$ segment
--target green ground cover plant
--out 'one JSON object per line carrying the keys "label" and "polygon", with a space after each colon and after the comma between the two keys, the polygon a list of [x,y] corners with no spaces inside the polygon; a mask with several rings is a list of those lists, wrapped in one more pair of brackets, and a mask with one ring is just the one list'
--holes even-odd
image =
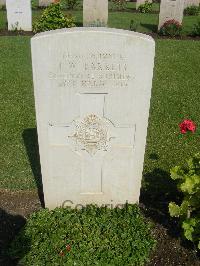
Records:
{"label": "green ground cover plant", "polygon": [[25,226],[12,244],[9,255],[20,258],[23,265],[39,265],[37,266],[47,265],[72,265],[143,265],[148,259],[150,252],[156,243],[150,233],[151,226],[143,218],[137,205],[126,205],[121,209],[109,209],[105,207],[100,208],[90,205],[80,210],[65,209],[57,208],[53,211],[43,210],[32,214]]}

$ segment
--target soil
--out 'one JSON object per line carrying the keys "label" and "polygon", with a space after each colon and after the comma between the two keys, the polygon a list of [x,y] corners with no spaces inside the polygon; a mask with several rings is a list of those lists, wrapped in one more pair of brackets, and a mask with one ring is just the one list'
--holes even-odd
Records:
{"label": "soil", "polygon": [[0,36],[33,36],[34,34],[33,32],[29,31],[9,31],[5,29],[1,29],[0,32]]}
{"label": "soil", "polygon": [[[189,40],[200,41],[200,36],[178,36],[174,37],[166,36],[159,35],[159,34],[155,32],[150,32],[152,33],[143,33],[150,36],[155,39],[166,39],[183,40]],[[3,36],[33,36],[36,35],[32,32],[28,31],[12,31],[4,30],[0,30],[0,37]]]}
{"label": "soil", "polygon": [[185,35],[172,37],[168,36],[163,36],[158,34],[158,33],[153,32],[151,33],[144,33],[150,36],[155,39],[167,39],[182,40],[189,40],[198,41],[200,40],[200,36],[188,36],[190,35],[184,36]]}
{"label": "soil", "polygon": [[[152,230],[153,235],[157,240],[157,246],[151,257],[150,262],[145,265],[148,266],[196,266],[200,266],[200,259],[199,254],[197,254],[189,243],[183,243],[177,233],[177,224],[171,223],[169,218],[153,209],[146,207],[144,203],[140,203],[142,211],[148,220],[154,222],[155,226]],[[39,210],[42,208],[39,196],[36,191],[25,191],[11,192],[7,190],[0,190],[0,221],[1,219],[0,228],[0,250],[2,251],[0,254],[0,265],[5,266],[12,266],[19,265],[18,263],[3,255],[3,252],[19,231],[25,224],[27,219],[32,212]],[[145,200],[141,200],[145,203]]]}

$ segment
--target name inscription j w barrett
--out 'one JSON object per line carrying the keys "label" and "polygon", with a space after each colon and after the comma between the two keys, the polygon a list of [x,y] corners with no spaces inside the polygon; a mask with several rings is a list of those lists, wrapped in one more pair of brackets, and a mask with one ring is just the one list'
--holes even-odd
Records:
{"label": "name inscription j w barrett", "polygon": [[100,53],[78,54],[73,54],[67,53],[63,54],[61,59],[54,70],[49,73],[49,78],[55,81],[57,86],[61,88],[96,88],[127,87],[130,80],[134,78],[129,71],[129,67],[127,63],[127,59],[121,54],[111,53]]}

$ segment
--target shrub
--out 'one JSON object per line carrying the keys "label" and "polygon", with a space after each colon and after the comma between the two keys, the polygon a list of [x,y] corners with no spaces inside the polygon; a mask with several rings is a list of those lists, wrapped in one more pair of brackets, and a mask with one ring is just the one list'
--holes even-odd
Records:
{"label": "shrub", "polygon": [[200,20],[194,25],[192,35],[195,36],[200,36]]}
{"label": "shrub", "polygon": [[67,208],[57,208],[51,212],[46,209],[39,212],[34,213],[28,220],[26,225],[16,238],[8,252],[12,256],[22,258],[21,263],[27,265],[49,265],[50,261],[52,265],[130,265],[142,265],[148,258],[150,251],[155,244],[155,240],[150,236],[150,225],[145,222],[137,205],[126,205],[121,209],[109,209],[105,207],[98,208],[92,205],[86,207],[80,210]]}
{"label": "shrub", "polygon": [[184,13],[185,15],[198,16],[200,10],[199,6],[190,6],[184,9]]}
{"label": "shrub", "polygon": [[172,37],[179,36],[181,33],[182,29],[182,25],[177,21],[173,19],[174,20],[170,20],[166,21],[160,29],[160,32],[158,32],[162,35],[170,36]]}
{"label": "shrub", "polygon": [[72,15],[65,16],[61,10],[61,7],[59,3],[56,3],[52,4],[44,10],[42,15],[40,19],[33,25],[33,31],[35,32],[39,32],[53,30],[63,28],[75,27],[74,21],[74,17],[70,16]]}
{"label": "shrub", "polygon": [[138,7],[138,11],[141,13],[150,13],[152,10],[152,3],[151,3],[147,1],[144,1],[146,2]]}
{"label": "shrub", "polygon": [[171,178],[177,181],[177,185],[178,189],[183,193],[183,200],[180,206],[173,202],[169,203],[169,212],[172,217],[180,217],[180,221],[184,232],[184,237],[192,242],[197,245],[200,250],[200,152],[187,161],[187,168],[177,166],[171,169]]}

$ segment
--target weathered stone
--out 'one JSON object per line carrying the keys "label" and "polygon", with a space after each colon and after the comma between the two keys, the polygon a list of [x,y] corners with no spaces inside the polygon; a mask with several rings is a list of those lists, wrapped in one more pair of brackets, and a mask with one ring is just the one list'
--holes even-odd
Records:
{"label": "weathered stone", "polygon": [[182,24],[183,15],[184,7],[184,0],[161,0],[160,9],[159,20],[158,31],[166,21],[171,20],[173,19],[177,21],[181,24]]}
{"label": "weathered stone", "polygon": [[6,0],[0,0],[0,6],[2,6],[6,5]]}
{"label": "weathered stone", "polygon": [[85,205],[91,203],[100,205],[109,204],[113,205],[138,202],[139,199],[146,139],[151,91],[155,49],[153,39],[147,35],[121,30],[89,27],[91,28],[76,28],[59,30],[39,34],[32,38],[32,57],[37,123],[44,193],[46,207],[53,208],[62,204],[74,207],[78,204]]}
{"label": "weathered stone", "polygon": [[54,0],[39,0],[39,6],[42,7],[46,7],[50,5],[50,4],[54,2]]}
{"label": "weathered stone", "polygon": [[6,0],[7,17],[8,25],[8,30],[17,30],[32,31],[32,18],[31,1],[27,0]]}
{"label": "weathered stone", "polygon": [[103,27],[107,25],[108,17],[108,0],[84,0],[83,3],[83,26],[88,27],[92,26],[95,27]]}

